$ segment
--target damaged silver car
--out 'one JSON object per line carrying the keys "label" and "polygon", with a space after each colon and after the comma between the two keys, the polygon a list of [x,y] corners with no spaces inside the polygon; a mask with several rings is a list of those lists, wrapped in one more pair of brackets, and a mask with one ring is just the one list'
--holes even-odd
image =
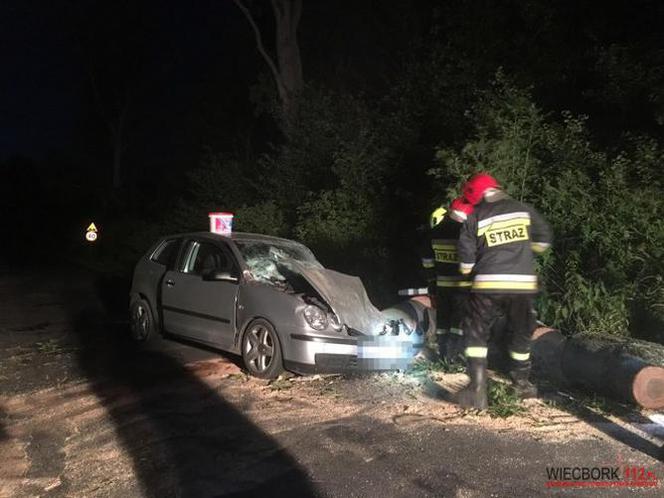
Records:
{"label": "damaged silver car", "polygon": [[139,342],[149,341],[159,334],[175,336],[240,355],[248,371],[257,377],[274,378],[285,369],[299,373],[397,369],[407,367],[424,343],[424,332],[421,317],[407,311],[392,309],[382,313],[371,303],[360,279],[324,268],[307,247],[294,241],[262,235],[234,233],[230,236],[202,232],[166,237],[158,241],[136,264],[130,295],[130,323],[133,338]]}

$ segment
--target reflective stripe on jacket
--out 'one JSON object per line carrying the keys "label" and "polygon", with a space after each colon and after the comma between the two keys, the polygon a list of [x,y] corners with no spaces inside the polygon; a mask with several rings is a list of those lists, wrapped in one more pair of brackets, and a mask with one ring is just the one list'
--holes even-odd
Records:
{"label": "reflective stripe on jacket", "polygon": [[460,260],[459,269],[464,274],[472,274],[472,291],[492,293],[536,293],[538,289],[537,277],[535,273],[533,251],[540,252],[550,246],[552,239],[551,231],[548,225],[535,209],[511,198],[501,191],[490,198],[483,200],[475,209],[464,224],[459,237],[458,250]]}
{"label": "reflective stripe on jacket", "polygon": [[436,287],[462,290],[469,290],[471,283],[469,277],[459,273],[459,259],[457,249],[458,239],[462,224],[457,221],[446,215],[442,222],[430,230],[430,243],[426,253],[422,259],[423,265],[427,263],[432,270],[432,282],[435,280]]}

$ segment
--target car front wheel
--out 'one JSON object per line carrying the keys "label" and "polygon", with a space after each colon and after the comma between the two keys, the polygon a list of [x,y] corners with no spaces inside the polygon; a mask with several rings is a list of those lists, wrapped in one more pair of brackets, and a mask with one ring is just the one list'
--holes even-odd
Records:
{"label": "car front wheel", "polygon": [[283,365],[281,348],[277,334],[273,326],[268,322],[262,319],[258,319],[251,323],[244,334],[242,342],[242,357],[246,368],[250,374],[260,378],[273,379],[279,376],[283,371]]}
{"label": "car front wheel", "polygon": [[135,342],[144,344],[153,339],[157,335],[155,323],[153,317],[152,311],[146,300],[142,299],[138,299],[132,303],[130,310],[130,321],[131,337]]}

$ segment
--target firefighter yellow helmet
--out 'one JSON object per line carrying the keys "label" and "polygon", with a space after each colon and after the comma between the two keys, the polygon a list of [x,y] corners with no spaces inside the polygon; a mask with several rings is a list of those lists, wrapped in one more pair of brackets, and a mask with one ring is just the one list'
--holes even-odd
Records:
{"label": "firefighter yellow helmet", "polygon": [[431,213],[430,222],[430,224],[431,228],[432,228],[439,224],[443,219],[447,211],[444,207],[440,206]]}

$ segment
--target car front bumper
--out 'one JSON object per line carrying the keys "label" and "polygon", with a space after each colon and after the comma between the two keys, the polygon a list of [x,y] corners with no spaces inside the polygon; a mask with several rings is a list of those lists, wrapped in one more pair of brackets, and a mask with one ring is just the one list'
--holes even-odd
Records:
{"label": "car front bumper", "polygon": [[297,334],[291,334],[288,351],[284,351],[284,361],[286,369],[300,374],[321,373],[334,373],[360,371],[403,370],[409,367],[413,362],[417,354],[424,346],[424,336],[416,334],[393,336],[389,335],[381,336],[334,337]]}

